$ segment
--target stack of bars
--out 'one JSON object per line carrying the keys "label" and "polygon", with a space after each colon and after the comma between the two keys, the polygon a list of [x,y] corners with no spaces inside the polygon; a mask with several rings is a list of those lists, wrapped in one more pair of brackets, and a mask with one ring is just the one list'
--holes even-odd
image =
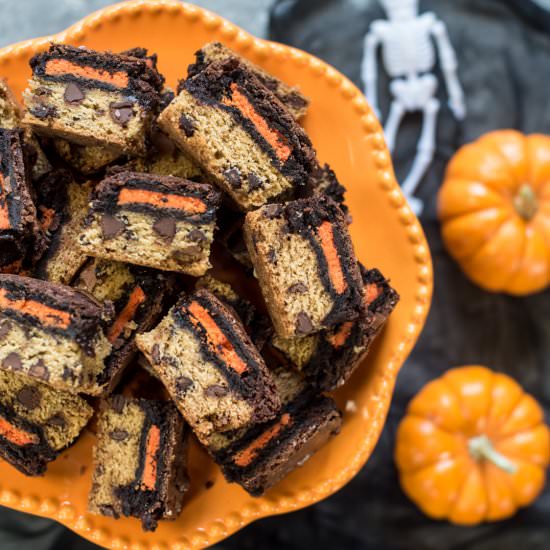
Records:
{"label": "stack of bars", "polygon": [[[307,114],[308,100],[298,91],[216,42],[202,47],[174,94],[157,69],[157,57],[139,47],[116,54],[54,44],[31,60],[32,75],[20,110],[5,82],[0,83],[0,456],[26,475],[43,475],[49,463],[76,441],[93,415],[98,417],[89,511],[114,518],[130,516],[140,519],[145,530],[154,530],[159,520],[177,518],[188,486],[187,450],[191,433],[219,466],[227,481],[239,484],[253,496],[261,495],[311,456],[341,429],[342,416],[329,393],[348,381],[400,298],[379,270],[364,268],[356,259],[348,231],[350,219],[344,200],[344,189],[329,166],[322,165],[300,121]],[[226,281],[238,281],[238,291]]]}

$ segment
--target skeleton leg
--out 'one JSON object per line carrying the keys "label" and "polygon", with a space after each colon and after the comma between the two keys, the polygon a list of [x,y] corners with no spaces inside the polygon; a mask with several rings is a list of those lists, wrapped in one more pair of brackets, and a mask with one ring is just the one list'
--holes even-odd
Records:
{"label": "skeleton leg", "polygon": [[435,152],[435,147],[437,116],[440,106],[438,99],[431,98],[424,109],[423,124],[421,135],[417,148],[417,153],[410,171],[402,186],[402,191],[416,214],[420,214],[423,208],[423,204],[421,200],[414,197],[413,196],[420,182],[431,163]]}
{"label": "skeleton leg", "polygon": [[397,132],[406,109],[403,103],[398,99],[394,99],[391,105],[389,114],[385,125],[384,132],[387,146],[391,154],[394,150]]}

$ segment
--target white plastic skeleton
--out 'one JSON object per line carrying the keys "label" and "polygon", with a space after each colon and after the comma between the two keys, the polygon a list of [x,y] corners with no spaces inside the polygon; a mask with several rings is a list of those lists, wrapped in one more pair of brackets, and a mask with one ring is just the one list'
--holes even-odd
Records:
{"label": "white plastic skeleton", "polygon": [[463,92],[457,76],[457,60],[444,23],[431,11],[418,15],[418,0],[379,0],[388,15],[388,20],[375,20],[365,38],[361,75],[365,85],[365,93],[371,106],[379,117],[377,90],[377,48],[382,45],[382,60],[391,79],[390,88],[393,98],[384,130],[388,149],[393,153],[397,131],[406,112],[423,111],[423,124],[415,158],[410,171],[402,185],[403,192],[415,212],[420,215],[424,203],[413,195],[433,159],[435,147],[437,117],[440,105],[436,95],[438,81],[432,72],[435,66],[437,48],[449,98],[449,105],[455,117],[462,120],[465,116],[465,108]]}

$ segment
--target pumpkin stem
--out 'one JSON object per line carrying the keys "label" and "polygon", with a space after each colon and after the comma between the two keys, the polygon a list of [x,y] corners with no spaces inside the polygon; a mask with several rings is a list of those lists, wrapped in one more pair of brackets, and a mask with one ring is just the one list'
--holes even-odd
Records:
{"label": "pumpkin stem", "polygon": [[538,209],[538,202],[536,194],[530,184],[522,184],[513,200],[516,211],[524,220],[529,221],[534,217]]}
{"label": "pumpkin stem", "polygon": [[490,439],[485,434],[469,439],[468,446],[470,454],[477,461],[485,460],[489,461],[509,474],[514,474],[517,470],[517,466],[510,460],[495,450]]}

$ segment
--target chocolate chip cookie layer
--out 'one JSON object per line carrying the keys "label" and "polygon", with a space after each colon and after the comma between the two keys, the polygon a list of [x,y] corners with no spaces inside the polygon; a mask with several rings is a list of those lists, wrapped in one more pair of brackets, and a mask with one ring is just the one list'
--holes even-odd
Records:
{"label": "chocolate chip cookie layer", "polygon": [[119,172],[104,179],[96,189],[79,240],[81,248],[91,256],[120,261],[166,270],[177,271],[196,276],[203,275],[210,266],[209,258],[215,223],[215,216],[220,200],[219,192],[207,184],[199,184],[171,176],[162,176],[133,172]]}
{"label": "chocolate chip cookie layer", "polygon": [[97,393],[95,386],[96,377],[104,370],[104,361],[111,351],[111,346],[105,334],[109,313],[107,309],[91,297],[77,290],[61,285],[15,275],[0,275],[0,368],[24,374],[55,387],[75,393]]}
{"label": "chocolate chip cookie layer", "polygon": [[269,205],[247,214],[244,227],[245,241],[276,332],[282,338],[305,336],[341,322],[355,320],[363,310],[362,290],[363,284],[343,213],[336,203],[326,196],[293,201],[282,205]]}

